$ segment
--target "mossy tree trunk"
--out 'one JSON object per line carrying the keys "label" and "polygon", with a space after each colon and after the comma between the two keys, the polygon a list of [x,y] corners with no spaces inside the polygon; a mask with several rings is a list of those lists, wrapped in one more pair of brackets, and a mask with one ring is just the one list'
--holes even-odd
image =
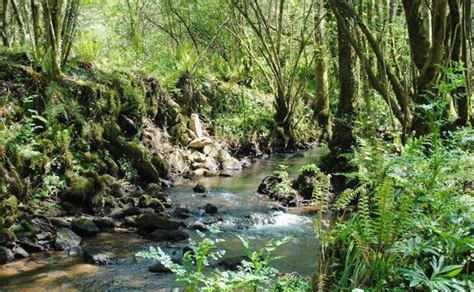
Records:
{"label": "mossy tree trunk", "polygon": [[316,90],[316,98],[313,107],[314,116],[322,130],[321,138],[330,140],[332,136],[332,127],[330,113],[329,86],[328,77],[328,73],[326,61],[326,55],[327,49],[324,41],[325,33],[325,10],[323,0],[318,0],[315,6],[316,10],[314,19],[315,25],[314,33],[315,53],[315,64],[316,76],[315,80]]}
{"label": "mossy tree trunk", "polygon": [[[340,86],[339,101],[334,123],[334,133],[329,143],[330,153],[326,161],[325,170],[335,173],[344,173],[353,171],[353,168],[345,155],[352,152],[352,147],[356,145],[356,140],[354,132],[356,115],[355,108],[357,100],[357,84],[354,71],[356,63],[355,55],[348,37],[350,32],[345,25],[350,19],[345,16],[344,11],[339,9],[338,2],[346,0],[331,1],[332,7],[342,17],[337,18],[338,32],[338,48],[339,82]],[[334,176],[336,189],[342,189],[347,185],[347,181],[343,176]]]}

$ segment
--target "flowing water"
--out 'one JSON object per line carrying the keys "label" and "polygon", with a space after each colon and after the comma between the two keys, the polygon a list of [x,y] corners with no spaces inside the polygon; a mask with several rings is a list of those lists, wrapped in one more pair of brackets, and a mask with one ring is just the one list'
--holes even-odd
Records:
{"label": "flowing water", "polygon": [[[300,166],[317,161],[321,153],[318,149],[298,153],[275,155],[268,159],[256,160],[251,167],[230,178],[217,177],[209,178],[202,178],[198,181],[210,190],[205,196],[193,193],[192,188],[197,182],[188,182],[169,190],[170,196],[175,203],[189,208],[193,214],[186,223],[198,221],[206,223],[217,223],[222,231],[219,235],[224,240],[219,247],[226,251],[225,257],[239,256],[245,254],[238,235],[250,241],[252,246],[257,247],[271,240],[278,240],[290,236],[296,240],[281,247],[273,253],[280,258],[270,263],[283,272],[296,272],[304,276],[309,276],[314,272],[316,265],[316,244],[311,215],[279,211],[275,204],[256,194],[258,186],[262,179],[273,172],[279,164],[288,164],[290,175],[296,175]],[[133,257],[136,252],[148,249],[150,245],[159,245],[132,233],[124,232],[102,233],[95,237],[83,240],[83,248],[91,247],[114,254],[114,264],[105,266],[86,265],[81,258],[67,256],[62,252],[53,252],[40,254],[0,267],[0,291],[21,290],[101,291],[105,290],[122,291],[135,290],[161,290],[166,291],[177,286],[172,275],[160,275],[149,273],[148,268],[153,262]],[[186,243],[161,244],[161,247],[178,257]],[[207,202],[216,205],[220,211],[215,215],[206,214],[201,210]],[[196,233],[190,232],[191,238],[199,239]]]}

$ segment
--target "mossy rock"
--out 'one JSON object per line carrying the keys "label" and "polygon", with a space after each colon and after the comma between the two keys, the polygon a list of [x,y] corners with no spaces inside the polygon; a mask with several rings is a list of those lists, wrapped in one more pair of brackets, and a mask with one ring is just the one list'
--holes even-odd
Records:
{"label": "mossy rock", "polygon": [[160,177],[159,173],[154,166],[147,156],[146,148],[137,141],[125,141],[122,139],[119,143],[119,147],[117,147],[123,156],[124,156],[130,161],[132,165],[138,172],[140,178],[147,182],[158,182]]}
{"label": "mossy rock", "polygon": [[149,195],[143,195],[139,198],[138,205],[141,208],[151,208],[156,211],[162,212],[165,209],[164,206],[160,200]]}
{"label": "mossy rock", "polygon": [[118,124],[114,122],[108,122],[103,125],[103,138],[112,143],[118,142],[117,141],[121,134],[121,130]]}
{"label": "mossy rock", "polygon": [[313,193],[316,186],[324,190],[329,191],[330,187],[330,178],[325,174],[318,169],[314,170],[315,171],[302,172],[298,177],[292,184],[292,187],[297,190],[302,197],[306,200],[310,200],[313,199]]}
{"label": "mossy rock", "polygon": [[69,187],[61,195],[62,199],[75,204],[79,207],[88,202],[92,196],[94,196],[96,189],[94,179],[88,178],[83,176],[75,175],[69,178],[70,182]]}
{"label": "mossy rock", "polygon": [[110,157],[107,157],[107,155],[104,159],[105,164],[107,165],[107,169],[108,169],[107,173],[115,177],[116,177],[119,175],[119,171],[120,171],[119,167],[115,161]]}
{"label": "mossy rock", "polygon": [[0,228],[7,228],[14,224],[17,220],[19,215],[18,204],[17,198],[14,196],[10,196],[0,202]]}
{"label": "mossy rock", "polygon": [[155,168],[156,168],[159,173],[160,177],[164,178],[168,178],[170,174],[170,167],[167,161],[162,158],[157,154],[153,154],[152,159],[151,157],[151,162]]}
{"label": "mossy rock", "polygon": [[11,230],[5,229],[0,229],[0,246],[7,246],[8,244],[9,243],[17,240],[15,235]]}
{"label": "mossy rock", "polygon": [[81,236],[91,236],[95,235],[99,233],[99,229],[96,225],[93,220],[86,218],[81,218],[72,222],[71,229],[77,234]]}

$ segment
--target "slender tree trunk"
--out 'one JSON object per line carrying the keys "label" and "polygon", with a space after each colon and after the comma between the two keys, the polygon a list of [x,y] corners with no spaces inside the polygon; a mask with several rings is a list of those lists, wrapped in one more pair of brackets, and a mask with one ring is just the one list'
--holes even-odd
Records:
{"label": "slender tree trunk", "polygon": [[30,3],[31,11],[31,15],[33,28],[34,46],[35,52],[35,56],[38,60],[40,56],[42,51],[42,47],[41,42],[40,43],[42,32],[41,34],[40,13],[40,9],[39,5],[36,0],[31,0]]}
{"label": "slender tree trunk", "polygon": [[330,114],[329,89],[328,74],[326,59],[326,46],[324,42],[325,28],[325,11],[323,1],[318,1],[316,8],[315,19],[314,19],[316,27],[314,34],[315,50],[316,88],[316,98],[313,107],[315,118],[322,130],[322,134],[321,138],[330,140],[332,136],[332,128]]}
{"label": "slender tree trunk", "polygon": [[23,45],[24,45],[26,38],[26,33],[25,26],[23,20],[22,14],[20,10],[16,1],[15,0],[11,0],[11,4],[13,9],[15,19],[17,23],[19,31],[20,31],[20,44]]}
{"label": "slender tree trunk", "polygon": [[51,51],[51,71],[53,78],[60,79],[62,75],[61,67],[62,43],[62,23],[63,17],[62,12],[63,0],[43,0],[43,8],[44,18],[47,30],[49,47]]}
{"label": "slender tree trunk", "polygon": [[2,26],[0,32],[2,40],[2,42],[5,47],[9,47],[10,45],[8,30],[8,5],[9,1],[7,0],[3,0],[2,3],[2,20],[1,18]]}

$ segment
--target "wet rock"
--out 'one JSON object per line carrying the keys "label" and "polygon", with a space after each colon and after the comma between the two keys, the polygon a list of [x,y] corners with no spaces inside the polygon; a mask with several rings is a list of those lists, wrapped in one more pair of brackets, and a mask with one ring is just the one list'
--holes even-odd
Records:
{"label": "wet rock", "polygon": [[258,188],[257,192],[261,194],[269,195],[273,193],[276,185],[282,182],[282,179],[276,176],[268,176],[264,178]]}
{"label": "wet rock", "polygon": [[179,222],[171,220],[161,215],[155,214],[144,214],[137,217],[135,221],[135,226],[143,230],[148,232],[152,232],[158,229],[165,230],[174,230],[178,229],[181,225]]}
{"label": "wet rock", "polygon": [[29,253],[24,249],[20,246],[17,246],[13,248],[12,251],[14,255],[14,258],[17,259],[27,258],[29,257]]}
{"label": "wet rock", "polygon": [[238,159],[231,157],[222,162],[222,169],[224,170],[228,170],[239,171],[242,169],[242,165]]}
{"label": "wet rock", "polygon": [[81,237],[68,228],[62,228],[57,231],[56,235],[55,244],[58,249],[64,250],[68,250],[72,248],[80,245],[81,241]]}
{"label": "wet rock", "polygon": [[35,253],[42,252],[44,251],[44,247],[41,245],[29,242],[24,241],[20,241],[19,243],[21,247],[29,253]]}
{"label": "wet rock", "polygon": [[72,230],[76,233],[81,236],[92,236],[97,235],[100,231],[96,224],[95,225],[94,221],[88,218],[81,218],[74,221],[73,222],[71,226]]}
{"label": "wet rock", "polygon": [[297,190],[302,197],[306,200],[309,200],[313,198],[313,193],[315,185],[324,190],[325,190],[329,193],[330,184],[330,180],[328,176],[322,172],[315,165],[314,168],[308,169],[302,172],[298,177],[292,184],[293,188]]}
{"label": "wet rock", "polygon": [[5,247],[0,246],[0,265],[3,265],[9,262],[14,260],[14,255],[10,249],[8,249]]}
{"label": "wet rock", "polygon": [[218,211],[218,207],[212,204],[206,204],[204,207],[204,209],[205,213],[210,214],[212,215],[217,213]]}
{"label": "wet rock", "polygon": [[250,167],[252,163],[250,159],[248,157],[244,157],[246,158],[242,159],[241,164],[242,168],[248,168]]}
{"label": "wet rock", "polygon": [[178,218],[182,219],[186,219],[190,217],[191,215],[191,213],[189,209],[185,207],[176,207],[174,213]]}
{"label": "wet rock", "polygon": [[83,254],[84,262],[87,263],[95,265],[109,265],[113,264],[113,254],[108,252],[99,252],[89,249],[84,249]]}
{"label": "wet rock", "polygon": [[70,223],[67,219],[58,217],[54,217],[52,218],[48,218],[48,221],[52,223],[54,225],[58,227],[63,227],[70,228],[71,226],[71,221]]}
{"label": "wet rock", "polygon": [[118,222],[115,222],[112,218],[106,217],[97,217],[92,220],[99,229],[100,230],[104,230],[111,229],[118,226]]}
{"label": "wet rock", "polygon": [[189,238],[188,234],[182,231],[178,230],[163,230],[157,229],[159,230],[156,230],[150,234],[151,238],[156,241],[167,241],[174,242],[181,241],[185,240]]}
{"label": "wet rock", "polygon": [[144,212],[140,208],[135,206],[131,206],[123,209],[120,209],[116,210],[109,215],[113,218],[120,219],[126,217],[138,215],[142,214]]}
{"label": "wet rock", "polygon": [[199,231],[204,232],[208,231],[208,229],[206,225],[201,222],[195,222],[193,223],[188,226],[190,230],[195,230]]}
{"label": "wet rock", "polygon": [[212,144],[213,142],[210,138],[204,137],[200,137],[202,138],[197,138],[192,141],[188,144],[188,148],[197,149],[201,149],[208,145]]}
{"label": "wet rock", "polygon": [[67,255],[71,257],[78,257],[82,255],[82,248],[79,246],[75,246],[70,249],[66,251]]}
{"label": "wet rock", "polygon": [[247,256],[236,256],[234,257],[230,257],[222,260],[218,262],[218,265],[229,270],[237,270],[240,265],[241,265],[242,261],[250,261],[250,258]]}
{"label": "wet rock", "polygon": [[164,206],[159,199],[151,197],[150,195],[142,195],[139,200],[138,202],[138,206],[141,208],[150,208],[158,212],[160,212],[164,211]]}
{"label": "wet rock", "polygon": [[170,273],[171,273],[171,270],[167,268],[162,264],[159,261],[148,268],[149,271],[153,273],[163,274]]}
{"label": "wet rock", "polygon": [[207,192],[207,190],[205,186],[201,184],[197,184],[193,189],[194,192],[197,193],[203,193]]}
{"label": "wet rock", "polygon": [[263,179],[262,183],[258,186],[258,193],[266,195],[271,199],[279,202],[285,206],[296,206],[300,203],[302,199],[297,190],[293,189],[289,183],[284,183],[282,178],[275,176],[268,176]]}
{"label": "wet rock", "polygon": [[166,188],[170,188],[174,186],[174,183],[171,181],[166,179],[160,178],[159,180],[162,187]]}

